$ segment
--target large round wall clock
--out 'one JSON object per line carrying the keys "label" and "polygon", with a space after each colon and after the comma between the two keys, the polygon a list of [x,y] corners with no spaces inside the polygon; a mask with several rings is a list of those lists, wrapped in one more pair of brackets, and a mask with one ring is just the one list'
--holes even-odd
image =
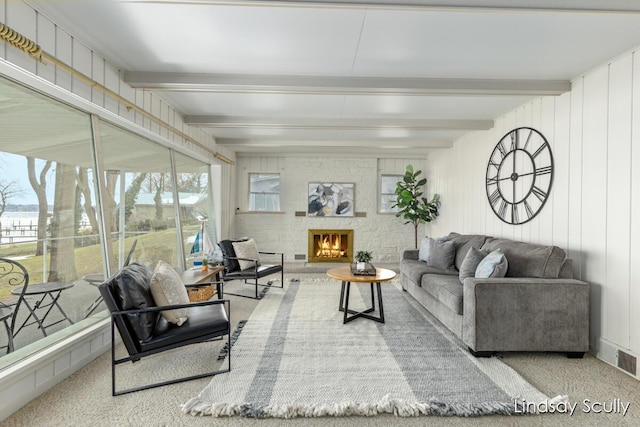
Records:
{"label": "large round wall clock", "polygon": [[531,220],[540,212],[548,198],[552,186],[554,169],[552,152],[548,142],[541,133],[531,127],[520,127],[510,131],[500,139],[490,156],[486,172],[486,192],[489,203],[494,213],[504,222],[510,224],[523,224]]}

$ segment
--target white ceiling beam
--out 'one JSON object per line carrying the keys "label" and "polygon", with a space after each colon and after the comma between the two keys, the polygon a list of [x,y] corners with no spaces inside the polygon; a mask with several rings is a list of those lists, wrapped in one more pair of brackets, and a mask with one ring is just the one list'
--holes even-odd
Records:
{"label": "white ceiling beam", "polygon": [[391,119],[369,118],[285,118],[200,116],[185,116],[183,123],[205,128],[228,128],[243,129],[268,128],[291,129],[319,129],[342,130],[370,130],[393,129],[420,130],[487,130],[492,128],[494,124],[493,120],[436,119]]}
{"label": "white ceiling beam", "polygon": [[640,4],[635,0],[497,0],[402,0],[395,1],[391,0],[201,0],[186,2],[182,0],[123,0],[130,3],[160,3],[186,5],[184,4],[208,5],[257,6],[319,8],[317,7],[334,8],[363,9],[379,8],[384,9],[427,9],[473,11],[517,11],[540,12],[578,12],[601,13],[640,13]]}
{"label": "white ceiling beam", "polygon": [[220,138],[215,141],[219,145],[224,145],[236,149],[242,147],[265,148],[284,147],[297,148],[301,149],[304,148],[317,149],[321,147],[347,148],[369,149],[374,148],[395,149],[420,148],[449,148],[453,145],[450,141],[436,140],[402,140],[398,141],[388,140],[379,140],[372,144],[372,141],[363,141],[351,140],[347,141],[335,140],[303,140],[263,139],[250,139]]}
{"label": "white ceiling beam", "polygon": [[416,95],[420,96],[435,95],[453,95],[520,96],[524,95],[537,96],[548,96],[559,95],[572,89],[569,80],[529,80],[426,78],[351,77],[317,76],[236,75],[220,74],[136,72],[126,71],[124,75],[124,81],[134,88],[158,91],[247,93],[282,94],[328,94],[361,95]]}

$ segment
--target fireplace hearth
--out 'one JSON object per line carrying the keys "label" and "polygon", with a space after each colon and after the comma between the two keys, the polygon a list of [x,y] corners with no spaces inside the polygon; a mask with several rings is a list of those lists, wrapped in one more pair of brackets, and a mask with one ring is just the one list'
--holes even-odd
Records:
{"label": "fireplace hearth", "polygon": [[351,263],[353,260],[353,230],[349,229],[309,229],[308,240],[308,262],[337,262]]}

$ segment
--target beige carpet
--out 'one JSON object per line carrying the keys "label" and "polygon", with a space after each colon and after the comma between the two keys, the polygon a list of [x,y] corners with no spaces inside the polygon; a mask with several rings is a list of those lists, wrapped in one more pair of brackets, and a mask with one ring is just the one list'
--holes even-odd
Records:
{"label": "beige carpet", "polygon": [[[574,415],[552,414],[509,417],[505,416],[492,416],[473,418],[448,417],[398,418],[386,415],[369,418],[355,417],[286,420],[286,424],[292,426],[425,426],[466,426],[470,425],[487,426],[503,425],[508,426],[636,426],[640,425],[640,382],[591,356],[576,360],[553,354],[505,354],[503,360],[547,395],[568,394],[570,402],[578,403]],[[228,426],[282,426],[283,420],[274,419],[256,420],[252,419],[197,417],[185,415],[180,411],[180,405],[199,392],[210,382],[208,378],[117,397],[110,396],[110,354],[104,354],[93,362],[21,409],[3,422],[3,426],[193,426],[201,425]],[[213,353],[218,351],[218,342],[175,351],[169,358],[158,360],[148,359],[127,368],[139,376],[156,376],[160,366],[171,362],[173,374],[185,370],[193,373],[198,366],[209,362]],[[583,403],[585,399],[591,402],[605,403],[608,410],[615,399],[631,404],[626,417],[619,413],[587,413]],[[230,297],[233,305],[232,314],[234,322],[247,318],[257,302],[244,298]],[[290,274],[285,279],[303,276]]]}

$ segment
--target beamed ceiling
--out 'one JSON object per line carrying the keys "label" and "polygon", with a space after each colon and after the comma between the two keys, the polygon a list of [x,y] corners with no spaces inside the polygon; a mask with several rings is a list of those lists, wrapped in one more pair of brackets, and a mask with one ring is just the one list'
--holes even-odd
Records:
{"label": "beamed ceiling", "polygon": [[535,97],[560,94],[569,91],[574,78],[640,45],[640,2],[632,0],[575,0],[339,1],[137,1],[97,0],[67,1],[29,0],[30,4],[122,70],[125,83],[157,94],[184,115],[185,122],[203,129],[214,136],[218,144],[237,152],[274,153],[362,152],[395,155],[413,155],[452,145],[453,141],[469,131],[490,129],[495,119]]}

